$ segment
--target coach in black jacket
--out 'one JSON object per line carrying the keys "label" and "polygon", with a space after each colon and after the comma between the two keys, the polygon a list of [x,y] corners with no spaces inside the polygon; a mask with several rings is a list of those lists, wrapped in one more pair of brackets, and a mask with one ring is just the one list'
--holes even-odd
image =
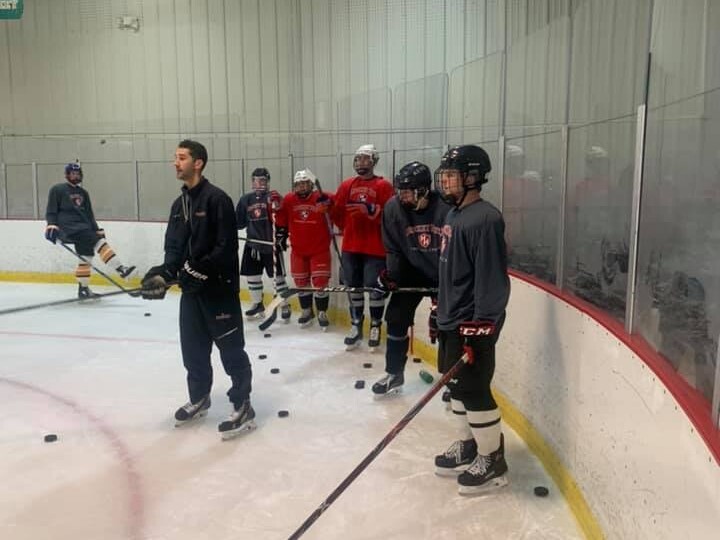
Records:
{"label": "coach in black jacket", "polygon": [[219,429],[224,434],[246,426],[255,417],[249,398],[251,387],[251,365],[244,349],[245,343],[239,296],[239,269],[237,227],[233,202],[227,194],[209,182],[202,174],[208,158],[206,148],[196,141],[184,140],[177,147],[175,159],[176,175],[184,184],[181,195],[173,203],[165,237],[165,256],[163,264],[150,269],[143,280],[143,298],[162,299],[167,288],[172,281],[179,281],[182,291],[180,303],[180,337],[184,364],[187,371],[189,402],[175,411],[176,426],[205,414],[210,405],[210,394],[213,376],[210,356],[213,342],[218,347],[225,371],[231,377],[232,385],[227,394],[235,408],[229,420],[220,424]]}

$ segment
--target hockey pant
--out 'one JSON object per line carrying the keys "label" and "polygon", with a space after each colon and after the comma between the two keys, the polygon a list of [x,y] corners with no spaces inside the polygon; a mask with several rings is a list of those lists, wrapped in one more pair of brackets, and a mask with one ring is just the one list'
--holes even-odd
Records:
{"label": "hockey pant", "polygon": [[117,270],[122,264],[122,262],[107,242],[105,238],[98,237],[95,231],[88,229],[88,230],[72,234],[67,236],[62,239],[65,243],[74,245],[77,253],[85,258],[89,262],[78,262],[75,272],[76,279],[81,286],[88,286],[91,274],[91,264],[93,256],[97,251],[103,263]]}
{"label": "hockey pant", "polygon": [[[329,249],[327,251],[306,256],[297,254],[295,250],[291,251],[290,262],[291,274],[296,287],[307,287],[322,288],[328,286],[331,274],[331,257]],[[315,303],[318,311],[327,311],[329,303],[329,295],[326,291],[325,293],[315,293]],[[299,293],[298,300],[302,309],[304,310],[312,308],[313,293]]]}
{"label": "hockey pant", "polygon": [[[385,267],[385,261],[384,257],[378,257],[362,254],[342,251],[343,284],[352,287],[376,287],[379,274]],[[382,320],[384,309],[384,299],[381,293],[369,293],[370,316],[372,320]],[[364,313],[364,295],[360,293],[350,293],[351,304],[350,309],[350,316],[353,321],[362,321]]]}

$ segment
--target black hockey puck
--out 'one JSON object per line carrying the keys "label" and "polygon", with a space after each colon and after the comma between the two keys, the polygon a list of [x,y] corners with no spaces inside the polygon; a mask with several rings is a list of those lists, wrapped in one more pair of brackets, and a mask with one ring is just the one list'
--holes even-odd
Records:
{"label": "black hockey puck", "polygon": [[269,338],[271,337],[271,333],[264,333],[263,336],[265,338]]}
{"label": "black hockey puck", "polygon": [[279,410],[277,414],[278,414],[278,417],[283,418],[288,417],[289,415],[289,411],[285,410]]}
{"label": "black hockey puck", "polygon": [[418,357],[414,357],[413,360],[414,363],[421,363],[422,361],[422,359]]}
{"label": "black hockey puck", "polygon": [[355,385],[354,384],[355,389],[363,389],[365,386],[365,381],[363,380],[356,380]]}
{"label": "black hockey puck", "polygon": [[145,313],[144,314],[145,317],[150,317],[151,315],[151,313],[149,312],[147,312]]}
{"label": "black hockey puck", "polygon": [[44,436],[44,442],[48,443],[57,441],[57,435],[55,434],[48,434]]}
{"label": "black hockey puck", "polygon": [[280,372],[279,368],[271,368],[270,372],[273,374],[278,374]]}
{"label": "black hockey puck", "polygon": [[549,489],[543,486],[536,486],[534,489],[534,494],[539,497],[546,497],[549,493]]}
{"label": "black hockey puck", "polygon": [[363,367],[368,369],[372,368],[372,363],[366,362],[368,363],[363,363]]}
{"label": "black hockey puck", "polygon": [[267,358],[267,355],[263,354],[261,354],[257,357],[262,360]]}

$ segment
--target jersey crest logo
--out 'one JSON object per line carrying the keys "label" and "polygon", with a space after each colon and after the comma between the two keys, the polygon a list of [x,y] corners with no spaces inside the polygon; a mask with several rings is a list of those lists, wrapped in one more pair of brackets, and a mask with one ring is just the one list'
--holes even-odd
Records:
{"label": "jersey crest logo", "polygon": [[367,200],[367,194],[363,193],[360,193],[358,196],[359,203],[360,202],[366,202]]}
{"label": "jersey crest logo", "polygon": [[82,206],[84,199],[84,197],[80,194],[71,194],[70,197],[71,201],[78,207]]}
{"label": "jersey crest logo", "polygon": [[427,248],[430,246],[431,242],[431,238],[430,234],[423,233],[419,235],[418,240],[419,245],[423,248]]}
{"label": "jersey crest logo", "polygon": [[253,211],[253,214],[255,218],[259,218],[261,215],[261,211],[259,208],[255,208]]}
{"label": "jersey crest logo", "polygon": [[301,210],[299,214],[301,219],[304,221],[306,221],[309,217],[309,212],[306,210]]}

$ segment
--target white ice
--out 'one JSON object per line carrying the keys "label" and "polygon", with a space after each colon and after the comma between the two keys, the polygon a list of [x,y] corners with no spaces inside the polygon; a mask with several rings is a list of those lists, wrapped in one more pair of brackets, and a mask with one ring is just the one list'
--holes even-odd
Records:
{"label": "white ice", "polygon": [[[374,401],[369,386],[383,374],[383,353],[344,352],[341,328],[322,334],[316,325],[307,329],[275,323],[266,339],[253,323],[245,323],[247,349],[254,368],[252,401],[257,413],[258,430],[229,441],[221,441],[216,426],[231,411],[225,393],[230,382],[214,352],[215,381],[209,415],[195,424],[174,429],[173,411],[188,399],[178,340],[178,295],[172,294],[159,303],[117,295],[91,304],[78,304],[0,315],[0,394],[3,409],[0,436],[0,538],[9,540],[222,539],[285,539],[310,515],[430,387],[417,376],[423,365],[408,362],[404,395],[384,401]],[[566,503],[537,460],[518,436],[505,425],[509,486],[484,497],[465,498],[457,494],[456,480],[435,476],[432,458],[454,440],[454,424],[437,396],[322,515],[302,538],[312,539],[566,539],[583,537]],[[0,283],[0,309],[74,297],[77,288],[71,285]],[[547,485],[551,494],[544,499],[533,496],[533,487]],[[57,433],[58,442],[44,443],[44,434]],[[353,388],[359,378],[367,382],[364,391]],[[276,416],[281,408],[290,411],[288,419]]]}

